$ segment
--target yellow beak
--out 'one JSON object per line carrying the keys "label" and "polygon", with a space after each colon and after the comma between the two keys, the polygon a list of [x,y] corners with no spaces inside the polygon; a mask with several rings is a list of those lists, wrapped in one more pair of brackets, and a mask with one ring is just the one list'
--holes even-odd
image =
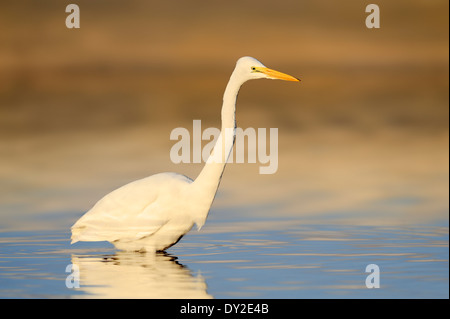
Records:
{"label": "yellow beak", "polygon": [[268,68],[264,67],[254,67],[254,72],[260,72],[265,74],[271,79],[277,79],[289,81],[299,81],[301,80],[290,75]]}

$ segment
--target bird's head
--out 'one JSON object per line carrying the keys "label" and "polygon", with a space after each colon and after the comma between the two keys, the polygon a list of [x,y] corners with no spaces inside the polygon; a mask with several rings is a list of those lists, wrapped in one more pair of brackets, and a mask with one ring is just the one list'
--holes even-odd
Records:
{"label": "bird's head", "polygon": [[255,58],[249,57],[241,57],[237,62],[235,72],[245,81],[253,79],[259,79],[263,78],[270,79],[277,79],[289,81],[301,81],[294,77],[284,73],[268,68]]}

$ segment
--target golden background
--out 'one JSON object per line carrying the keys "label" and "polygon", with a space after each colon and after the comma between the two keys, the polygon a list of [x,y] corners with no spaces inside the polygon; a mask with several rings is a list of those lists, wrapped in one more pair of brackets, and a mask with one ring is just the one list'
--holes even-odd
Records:
{"label": "golden background", "polygon": [[[377,1],[381,14],[381,29],[366,29],[366,3],[359,1],[135,1],[39,1],[23,0],[1,4],[0,18],[0,225],[5,228],[42,228],[69,224],[103,195],[129,181],[162,171],[175,171],[195,178],[203,164],[172,164],[168,155],[174,142],[169,140],[171,129],[184,126],[192,132],[192,120],[201,119],[203,128],[220,125],[220,107],[224,88],[238,58],[247,54],[256,58],[267,66],[302,78],[300,85],[278,81],[252,81],[243,86],[237,104],[237,125],[243,128],[279,128],[279,167],[275,175],[258,175],[259,164],[232,164],[227,167],[213,208],[227,214],[245,214],[249,217],[297,217],[309,222],[334,222],[390,225],[448,220],[448,1]],[[67,29],[65,8],[71,2],[80,6],[81,29]]]}

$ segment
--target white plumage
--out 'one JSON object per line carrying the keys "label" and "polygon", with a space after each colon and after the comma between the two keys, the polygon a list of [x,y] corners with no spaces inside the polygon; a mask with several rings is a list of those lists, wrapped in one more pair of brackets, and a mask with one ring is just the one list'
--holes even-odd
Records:
{"label": "white plumage", "polygon": [[[223,98],[222,115],[222,130],[209,159],[195,181],[183,175],[175,173],[162,173],[132,182],[115,190],[104,197],[72,226],[72,243],[79,241],[108,241],[114,244],[118,249],[137,251],[162,251],[173,245],[196,224],[199,230],[204,224],[218,188],[226,162],[234,144],[235,112],[236,98],[241,85],[248,80],[261,78],[278,79],[293,81],[300,81],[286,74],[267,68],[256,59],[249,57],[244,57],[239,59],[227,85]],[[218,153],[222,156],[220,160],[213,156]]]}

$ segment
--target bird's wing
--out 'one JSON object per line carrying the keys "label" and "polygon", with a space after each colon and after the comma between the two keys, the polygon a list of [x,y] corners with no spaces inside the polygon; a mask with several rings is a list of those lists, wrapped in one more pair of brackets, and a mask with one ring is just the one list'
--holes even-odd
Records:
{"label": "bird's wing", "polygon": [[168,217],[164,209],[158,202],[159,195],[159,191],[158,187],[152,187],[151,181],[144,179],[126,185],[112,192],[101,199],[94,207],[78,220],[72,228],[72,243],[79,241],[112,241],[120,239],[125,240],[134,240],[151,235],[168,222]]}

